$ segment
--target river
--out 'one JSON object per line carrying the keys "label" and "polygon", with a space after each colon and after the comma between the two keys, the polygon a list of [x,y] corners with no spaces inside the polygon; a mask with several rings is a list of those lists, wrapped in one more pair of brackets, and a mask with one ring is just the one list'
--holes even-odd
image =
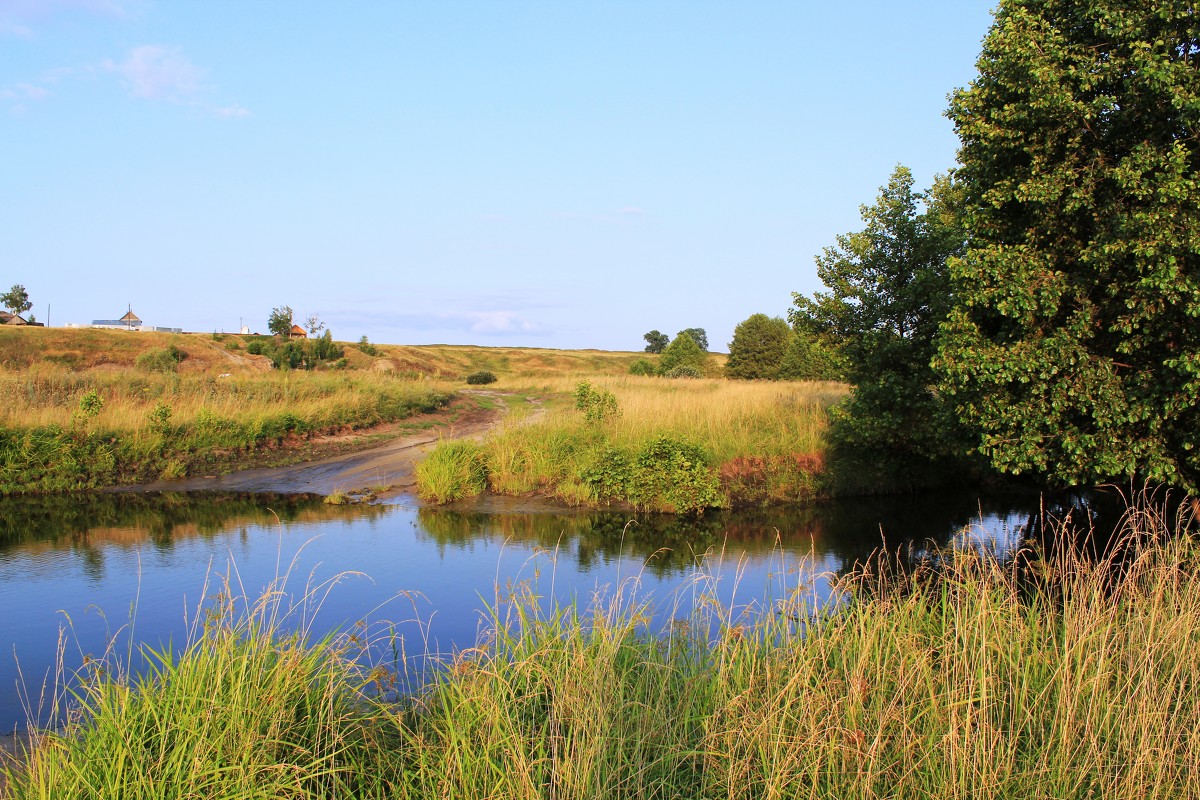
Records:
{"label": "river", "polygon": [[610,512],[575,512],[529,501],[489,498],[450,508],[424,507],[405,497],[385,504],[330,506],[313,496],[161,493],[157,494],[96,494],[0,499],[0,731],[48,721],[56,672],[77,670],[85,660],[113,652],[136,669],[139,646],[178,647],[227,579],[235,594],[253,598],[280,583],[297,605],[292,622],[318,635],[355,626],[394,631],[414,666],[474,645],[487,627],[486,608],[502,605],[514,591],[527,590],[546,604],[647,601],[658,624],[688,613],[701,585],[739,613],[763,613],[775,598],[791,592],[810,592],[814,609],[832,601],[830,583],[880,546],[971,546],[1007,553],[1015,546],[1038,503],[1037,496],[946,494],[848,500],[813,508],[717,513],[700,519]]}

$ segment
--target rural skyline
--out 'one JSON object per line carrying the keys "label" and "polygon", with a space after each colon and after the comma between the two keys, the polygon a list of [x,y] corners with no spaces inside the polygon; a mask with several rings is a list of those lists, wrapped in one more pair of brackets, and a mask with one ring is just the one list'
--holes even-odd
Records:
{"label": "rural skyline", "polygon": [[271,307],[288,304],[301,316],[316,312],[342,340],[640,350],[644,331],[704,327],[713,350],[724,350],[737,323],[756,311],[782,316],[790,293],[820,289],[813,258],[839,234],[859,227],[859,205],[870,203],[897,163],[911,166],[919,188],[953,166],[957,140],[944,112],[948,92],[970,82],[991,7],[985,2],[810,4],[793,3],[374,4],[343,14],[321,3],[166,5],[138,0],[1,1],[0,144],[10,156],[2,179],[2,284],[26,286],[37,318],[57,326],[119,316],[130,305],[147,323],[199,331],[264,330]]}

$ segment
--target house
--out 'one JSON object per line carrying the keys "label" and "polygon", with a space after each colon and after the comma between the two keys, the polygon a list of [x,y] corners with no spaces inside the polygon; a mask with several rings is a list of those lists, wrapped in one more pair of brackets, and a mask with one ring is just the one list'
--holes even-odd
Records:
{"label": "house", "polygon": [[307,338],[308,335],[305,329],[298,324],[294,324],[289,331],[289,338],[295,339],[296,338]]}
{"label": "house", "polygon": [[28,325],[27,321],[21,316],[2,311],[0,311],[0,324],[18,326]]}
{"label": "house", "polygon": [[127,313],[120,318],[115,320],[92,320],[91,327],[110,328],[119,328],[129,330],[142,330],[143,325],[143,321],[135,315],[129,306]]}

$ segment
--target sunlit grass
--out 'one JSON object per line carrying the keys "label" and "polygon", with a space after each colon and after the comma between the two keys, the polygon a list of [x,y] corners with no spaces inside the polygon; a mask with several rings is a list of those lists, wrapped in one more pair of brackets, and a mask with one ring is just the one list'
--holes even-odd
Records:
{"label": "sunlit grass", "polygon": [[[705,466],[726,496],[714,504],[802,501],[819,492],[813,470],[823,452],[828,409],[846,395],[846,386],[832,383],[726,381],[718,379],[674,380],[628,376],[609,378],[592,377],[595,388],[614,393],[620,414],[599,424],[590,424],[574,406],[572,393],[579,381],[563,376],[512,388],[548,397],[546,415],[531,424],[519,417],[500,429],[481,445],[489,490],[503,494],[546,493],[575,505],[630,499],[628,495],[607,493],[597,472],[613,472],[615,481],[623,480],[619,467],[609,467],[614,450],[631,463],[657,439],[666,436],[700,448]],[[466,488],[456,492],[421,490],[429,498],[468,496],[476,492]],[[431,459],[447,460],[451,454],[435,451]],[[672,510],[653,501],[649,508]]]}

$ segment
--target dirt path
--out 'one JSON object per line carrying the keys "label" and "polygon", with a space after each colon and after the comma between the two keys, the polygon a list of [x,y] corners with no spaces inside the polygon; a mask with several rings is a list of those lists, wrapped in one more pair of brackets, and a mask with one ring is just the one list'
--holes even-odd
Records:
{"label": "dirt path", "polygon": [[[504,393],[486,391],[470,391],[473,396],[490,398],[496,405],[492,408],[478,408],[464,414],[452,423],[417,434],[402,436],[375,447],[288,466],[245,470],[222,475],[160,481],[132,488],[138,491],[210,491],[312,493],[325,495],[371,488],[383,496],[411,493],[415,486],[414,465],[441,439],[480,439],[504,420],[510,411]],[[540,402],[532,401],[535,410],[522,423],[532,422],[545,414]],[[373,433],[369,431],[350,435],[349,439],[362,438]]]}

